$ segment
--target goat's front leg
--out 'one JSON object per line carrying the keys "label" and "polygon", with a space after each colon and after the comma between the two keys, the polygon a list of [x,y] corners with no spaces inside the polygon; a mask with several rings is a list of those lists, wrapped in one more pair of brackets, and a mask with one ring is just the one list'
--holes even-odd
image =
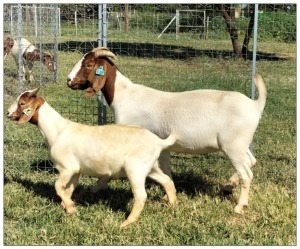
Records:
{"label": "goat's front leg", "polygon": [[60,173],[59,177],[55,183],[55,187],[57,194],[61,199],[62,201],[62,205],[66,210],[67,212],[71,214],[76,213],[76,208],[74,203],[71,199],[71,196],[74,189],[77,183],[79,178],[78,174],[74,174],[74,172],[66,170],[65,170]]}
{"label": "goat's front leg", "polygon": [[100,178],[99,178],[97,182],[97,183],[98,184],[91,188],[91,190],[94,194],[95,193],[99,191],[107,188],[108,186],[108,184],[111,179],[109,176],[104,176]]}
{"label": "goat's front leg", "polygon": [[26,66],[22,65],[22,71],[21,76],[23,84],[26,82],[26,72],[25,67]]}
{"label": "goat's front leg", "polygon": [[34,78],[33,75],[33,70],[32,72],[33,64],[32,62],[29,62],[28,65],[29,80],[29,82],[32,82]]}
{"label": "goat's front leg", "polygon": [[78,174],[74,174],[67,185],[65,192],[67,196],[71,199],[71,197],[78,183],[80,176],[79,172]]}

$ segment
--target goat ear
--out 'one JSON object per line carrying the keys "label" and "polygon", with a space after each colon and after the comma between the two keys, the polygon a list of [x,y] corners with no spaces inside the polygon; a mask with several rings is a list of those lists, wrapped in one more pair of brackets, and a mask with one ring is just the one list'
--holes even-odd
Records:
{"label": "goat ear", "polygon": [[24,123],[29,122],[30,118],[31,119],[35,112],[36,111],[32,109],[34,108],[28,107],[30,108],[27,108],[23,110],[21,115],[18,121],[18,123],[22,123],[20,124]]}
{"label": "goat ear", "polygon": [[[21,115],[18,121],[18,123],[25,123],[30,121],[30,120],[33,116],[36,110],[36,108],[32,107],[28,107],[23,110]],[[28,96],[29,98],[32,97],[36,96],[38,92],[40,89],[40,87],[39,87],[37,88],[36,88],[32,90],[28,91]]]}
{"label": "goat ear", "polygon": [[36,96],[38,92],[40,89],[40,87],[36,88],[27,92],[29,92],[29,97]]}
{"label": "goat ear", "polygon": [[91,97],[92,96],[96,93],[102,89],[106,81],[106,77],[105,66],[98,66],[100,67],[95,67],[95,69],[90,73],[88,77],[88,81],[91,82],[92,86],[87,89],[86,90],[85,96]]}

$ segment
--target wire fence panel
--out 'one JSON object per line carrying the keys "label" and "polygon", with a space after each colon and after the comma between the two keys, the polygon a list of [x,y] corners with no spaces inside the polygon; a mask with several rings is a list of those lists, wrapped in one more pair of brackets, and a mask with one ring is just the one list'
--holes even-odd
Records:
{"label": "wire fence panel", "polygon": [[[57,39],[59,31],[60,19],[59,8],[55,5],[20,5],[5,5],[4,27],[5,35],[5,39],[8,37],[15,40],[15,46],[21,45],[18,47],[21,49],[17,55],[6,57],[5,65],[7,65],[6,69],[11,69],[6,73],[12,76],[9,80],[13,82],[18,78],[19,83],[19,92],[26,89],[31,80],[31,83],[37,85],[38,83],[43,84],[57,81],[57,44]],[[28,67],[31,62],[27,61],[33,61],[32,75],[33,79],[26,74],[25,76],[21,76],[23,66],[29,70],[32,70]],[[52,63],[53,67],[49,66],[45,60],[44,54],[48,54],[54,58]],[[33,46],[40,51],[32,53],[32,46]],[[29,58],[31,59],[24,59],[26,53],[30,53]],[[16,72],[18,72],[18,77],[14,77]],[[11,57],[16,58],[14,63]],[[14,70],[15,66],[20,69]],[[17,85],[12,83],[11,85]]]}

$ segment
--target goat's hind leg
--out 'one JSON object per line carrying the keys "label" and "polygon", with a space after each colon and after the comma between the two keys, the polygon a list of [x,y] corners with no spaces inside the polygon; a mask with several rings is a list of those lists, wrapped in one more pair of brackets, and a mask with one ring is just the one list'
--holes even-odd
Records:
{"label": "goat's hind leg", "polygon": [[[240,178],[237,172],[235,172],[230,178],[228,182],[224,185],[223,189],[222,189],[225,194],[232,194],[233,189],[239,185],[239,182]],[[251,168],[256,164],[256,160],[255,158],[249,149],[248,148],[247,154],[249,158],[249,165],[251,165],[250,168]]]}
{"label": "goat's hind leg", "polygon": [[144,208],[147,197],[147,194],[145,188],[145,182],[146,176],[141,176],[143,175],[135,174],[137,175],[132,175],[128,176],[134,197],[134,201],[133,206],[131,212],[127,218],[121,225],[120,227],[123,228],[132,223],[137,221],[141,213]]}
{"label": "goat's hind leg", "polygon": [[121,224],[121,228],[122,228],[132,223],[137,221],[141,213],[144,208],[147,197],[147,194],[145,188],[145,184],[146,178],[149,174],[155,162],[151,155],[155,152],[147,147],[143,148],[138,147],[137,149],[132,151],[130,155],[125,160],[125,171],[131,186],[132,191],[134,196],[134,201],[133,206],[131,212],[126,220]]}
{"label": "goat's hind leg", "polygon": [[148,177],[155,181],[161,185],[162,185],[165,190],[170,204],[173,205],[175,204],[177,199],[176,194],[176,190],[174,184],[174,183],[170,177],[162,172],[162,170],[158,167],[158,163],[156,161],[155,164],[153,168],[149,174]]}
{"label": "goat's hind leg", "polygon": [[[249,198],[249,194],[251,182],[253,178],[253,174],[251,170],[252,165],[253,167],[253,162],[255,162],[254,158],[252,154],[249,154],[250,151],[246,151],[238,150],[227,154],[229,157],[236,170],[237,177],[238,176],[239,176],[241,183],[241,188],[240,195],[238,200],[238,204],[235,206],[234,211],[237,213],[243,213],[243,208],[248,206]],[[233,177],[236,178],[235,174]]]}

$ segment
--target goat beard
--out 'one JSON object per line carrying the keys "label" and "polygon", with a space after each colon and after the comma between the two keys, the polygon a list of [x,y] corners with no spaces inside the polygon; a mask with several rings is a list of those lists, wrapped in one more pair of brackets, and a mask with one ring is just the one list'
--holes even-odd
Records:
{"label": "goat beard", "polygon": [[85,92],[85,97],[91,97],[95,95],[96,93],[96,91],[91,87],[90,87],[86,89]]}

